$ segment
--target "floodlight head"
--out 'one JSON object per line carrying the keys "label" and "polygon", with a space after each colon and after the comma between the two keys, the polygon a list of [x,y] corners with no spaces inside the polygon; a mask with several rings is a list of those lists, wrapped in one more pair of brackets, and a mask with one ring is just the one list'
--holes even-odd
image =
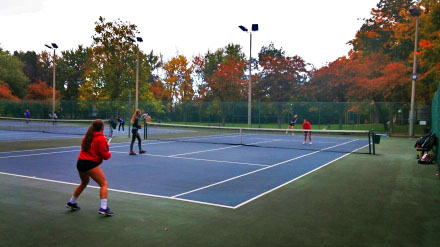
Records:
{"label": "floodlight head", "polygon": [[242,31],[247,32],[248,32],[248,29],[245,27],[241,25],[239,27]]}
{"label": "floodlight head", "polygon": [[132,42],[136,42],[132,37],[128,36],[128,39]]}
{"label": "floodlight head", "polygon": [[53,48],[49,45],[45,44],[45,45],[47,48],[51,49]]}
{"label": "floodlight head", "polygon": [[52,47],[56,49],[58,48],[57,44],[56,43],[52,43]]}
{"label": "floodlight head", "polygon": [[420,16],[421,13],[419,9],[417,8],[412,8],[408,11],[410,12],[411,16],[416,16],[414,17]]}
{"label": "floodlight head", "polygon": [[252,31],[258,31],[258,24],[252,24]]}
{"label": "floodlight head", "polygon": [[140,37],[138,37],[136,38],[138,42],[143,42],[143,39]]}

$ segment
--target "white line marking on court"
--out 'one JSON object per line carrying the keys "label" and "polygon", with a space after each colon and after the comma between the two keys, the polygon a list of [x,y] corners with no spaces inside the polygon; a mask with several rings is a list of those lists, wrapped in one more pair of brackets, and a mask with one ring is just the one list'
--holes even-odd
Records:
{"label": "white line marking on court", "polygon": [[56,152],[40,153],[30,154],[16,155],[6,156],[0,157],[0,159],[11,158],[23,157],[34,156],[44,155],[51,154],[65,153],[70,152],[78,152],[81,150],[70,150],[66,151],[60,151]]}
{"label": "white line marking on court", "polygon": [[[199,201],[185,199],[179,198],[173,198],[171,197],[158,195],[150,194],[121,190],[108,188],[109,191],[117,192],[121,193],[137,195],[159,198],[170,199],[180,201],[190,202],[200,204],[214,206],[225,208],[234,209],[232,208],[234,207],[225,205],[210,203]],[[0,172],[0,174],[5,175],[17,177],[30,179],[48,182],[63,184],[76,186],[79,184],[75,183],[67,182],[48,179],[40,178],[33,176],[27,176],[23,175],[15,174]],[[100,189],[100,187],[91,185],[86,186],[92,188],[96,189]]]}
{"label": "white line marking on court", "polygon": [[25,139],[14,139],[0,140],[0,142],[13,142],[30,141],[39,141],[46,140],[63,139],[71,139],[80,138],[82,137],[65,136],[55,136],[57,137],[47,138],[38,138],[29,137]]}
{"label": "white line marking on court", "polygon": [[[215,151],[219,150],[235,148],[240,147],[246,146],[244,145],[238,144],[234,146],[220,148],[205,150],[198,151],[185,153],[179,154],[171,155],[171,157],[180,156],[184,155],[193,154],[207,152]],[[247,144],[245,145],[254,145],[264,143],[270,142],[274,142],[274,140],[269,140],[267,141],[259,142]]]}
{"label": "white line marking on court", "polygon": [[[6,153],[23,152],[41,151],[44,150],[60,149],[73,148],[79,148],[80,146],[78,145],[76,146],[58,147],[51,148],[35,149],[22,150],[16,151],[0,152],[0,154]],[[130,142],[122,142],[120,143],[112,143],[110,146],[110,152],[112,152],[112,148],[124,147],[128,147]],[[173,142],[175,141],[172,141],[168,142],[159,142],[147,143],[144,145],[151,145],[167,143]]]}
{"label": "white line marking on court", "polygon": [[[236,164],[245,165],[256,166],[265,167],[269,165],[256,164],[240,162],[230,161],[214,160],[206,159],[195,158],[185,157],[178,157],[162,155],[152,154],[142,154],[142,156],[146,156],[161,157],[165,158],[182,159],[192,160],[203,161],[207,161],[211,162],[224,163]],[[117,153],[128,154],[125,152],[112,151],[112,153]]]}
{"label": "white line marking on court", "polygon": [[261,197],[284,186],[292,182],[305,176],[322,168],[336,161],[345,157],[350,154],[368,146],[369,145],[365,145],[365,146],[359,148],[353,151],[335,159],[306,173],[291,180],[272,189],[265,192],[246,201],[241,203],[234,207],[234,209],[236,209]]}
{"label": "white line marking on court", "polygon": [[205,186],[186,192],[176,195],[172,196],[173,198],[198,191],[215,186],[224,183],[255,173],[271,168],[278,166],[285,163],[299,159],[316,153],[342,145],[344,145],[355,141],[357,140],[353,140],[351,141],[336,145],[323,149],[310,153],[293,158],[285,161],[281,162],[253,171],[237,176],[228,179],[209,185]]}

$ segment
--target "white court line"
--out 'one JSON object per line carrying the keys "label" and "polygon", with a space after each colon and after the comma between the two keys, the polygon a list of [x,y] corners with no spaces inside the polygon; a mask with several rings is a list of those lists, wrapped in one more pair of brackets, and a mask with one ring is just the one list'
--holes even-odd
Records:
{"label": "white court line", "polygon": [[6,139],[4,140],[0,139],[0,142],[14,142],[31,141],[29,140],[36,141],[47,140],[62,139],[60,138],[67,139],[72,139],[81,138],[83,137],[69,136],[54,136],[56,137],[48,138],[37,138],[39,137],[34,138],[30,137],[25,139]]}
{"label": "white court line", "polygon": [[[59,147],[50,148],[36,149],[31,149],[15,151],[0,152],[0,154],[5,153],[24,152],[40,151],[45,150],[59,149],[74,148],[78,148],[81,146],[79,145],[75,146]],[[124,147],[128,147],[130,142],[122,142],[120,143],[112,143],[110,146],[110,152],[112,152],[112,148]],[[167,143],[173,142],[175,141],[172,141],[168,142],[159,142],[147,143],[144,145],[151,145]]]}
{"label": "white court line", "polygon": [[350,154],[368,146],[368,144],[364,146],[352,151],[353,152],[348,153],[329,162],[310,171],[287,182],[276,187],[250,199],[237,205],[234,207],[232,208],[236,209],[259,198],[280,188],[292,182],[305,176],[322,168],[340,159],[341,159]]}
{"label": "white court line", "polygon": [[70,152],[78,152],[81,150],[70,150],[66,151],[51,152],[45,153],[40,153],[30,154],[18,155],[4,156],[0,157],[0,159],[11,158],[23,157],[34,156],[44,155],[51,154],[65,153]]}
{"label": "white court line", "polygon": [[173,198],[198,191],[211,187],[224,183],[255,173],[271,168],[275,167],[288,162],[302,158],[316,153],[342,145],[344,145],[355,141],[357,140],[353,140],[351,141],[336,145],[323,149],[310,153],[293,158],[285,161],[281,162],[250,172],[237,176],[228,179],[212,184],[196,189],[186,192],[172,196]]}
{"label": "white court line", "polygon": [[[234,209],[232,208],[234,207],[225,205],[210,203],[199,201],[185,199],[179,198],[174,198],[166,196],[157,195],[144,193],[134,192],[122,190],[108,188],[109,191],[117,192],[121,193],[138,195],[150,197],[169,199],[180,201],[190,202],[200,204],[214,206],[225,208]],[[0,172],[0,174],[5,175],[24,178],[42,181],[50,182],[69,185],[77,186],[79,184],[67,182],[48,179],[40,178],[33,176],[27,176],[23,175],[15,174]],[[90,185],[86,186],[89,188],[100,189],[100,187]]]}
{"label": "white court line", "polygon": [[[255,138],[257,137],[249,138],[245,138],[247,139],[260,140],[258,139],[263,140],[274,140],[284,142],[303,142],[302,138],[304,137],[302,136],[299,138],[294,139],[296,140],[279,139],[275,139],[261,138]],[[340,143],[340,140],[339,142],[337,141],[330,142],[324,141],[312,141],[315,143],[320,143],[329,144],[336,143]]]}
{"label": "white court line", "polygon": [[[245,145],[239,144],[238,144],[234,146],[220,148],[205,150],[198,151],[185,153],[179,154],[171,155],[171,157],[180,156],[184,155],[193,154],[207,152],[215,151],[220,150],[234,148],[241,147],[245,146]],[[274,140],[269,140],[267,141],[259,142],[247,144],[246,145],[253,145],[264,143],[270,142],[274,142]]]}
{"label": "white court line", "polygon": [[[162,155],[152,154],[142,154],[142,156],[146,156],[161,157],[166,158],[181,159],[194,160],[201,161],[205,161],[221,163],[239,164],[242,165],[256,166],[265,167],[269,165],[266,165],[258,164],[239,162],[231,161],[216,160],[204,159],[197,158],[183,157],[178,157]],[[114,153],[116,153],[129,154],[125,152],[112,151]]]}

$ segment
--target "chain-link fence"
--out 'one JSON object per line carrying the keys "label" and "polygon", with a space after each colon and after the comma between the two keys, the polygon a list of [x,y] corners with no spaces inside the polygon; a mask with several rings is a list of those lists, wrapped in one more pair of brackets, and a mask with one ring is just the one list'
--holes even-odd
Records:
{"label": "chain-link fence", "polygon": [[[439,101],[440,93],[440,87],[435,94],[432,101],[432,112],[431,110],[432,120],[431,131],[435,133],[438,139],[439,137],[440,139],[440,104],[440,99]],[[439,140],[437,146],[434,146],[434,151],[436,155],[436,157],[437,163],[439,167],[439,172],[440,170],[440,159],[439,154],[440,154],[438,145],[440,142]]]}
{"label": "chain-link fence", "polygon": [[[252,128],[286,128],[289,121],[293,115],[298,114],[298,124],[301,124],[304,118],[311,122],[313,128],[318,129],[374,130],[392,135],[408,135],[408,123],[410,103],[390,102],[252,102]],[[150,114],[155,122],[166,122],[220,126],[247,126],[248,118],[248,102],[208,102],[194,101],[182,103],[166,102],[148,102],[140,101],[139,108]],[[56,112],[59,119],[89,119],[100,118],[104,119],[115,118],[119,115],[125,119],[129,119],[134,110],[134,102],[124,101],[57,101]],[[17,117],[24,117],[25,110],[29,109],[31,113],[31,118],[51,118],[52,105],[51,101],[0,101],[0,116]],[[419,105],[416,109],[415,135],[423,135],[424,129],[431,127],[431,111],[429,106]]]}

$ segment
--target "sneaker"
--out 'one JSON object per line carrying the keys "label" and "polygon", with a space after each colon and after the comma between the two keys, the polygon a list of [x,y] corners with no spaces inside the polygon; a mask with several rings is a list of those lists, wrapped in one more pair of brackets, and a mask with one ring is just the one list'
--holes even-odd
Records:
{"label": "sneaker", "polygon": [[99,214],[107,216],[113,216],[114,214],[115,213],[111,211],[109,207],[105,208],[107,209],[100,208],[99,210]]}
{"label": "sneaker", "polygon": [[306,144],[306,142],[303,142],[303,144]]}
{"label": "sneaker", "polygon": [[144,150],[140,150],[139,153],[142,154],[147,152]]}
{"label": "sneaker", "polygon": [[136,155],[136,153],[132,151],[131,152],[130,150],[129,155]]}
{"label": "sneaker", "polygon": [[311,142],[308,144],[312,144],[312,142]]}
{"label": "sneaker", "polygon": [[80,208],[78,204],[79,203],[71,203],[70,201],[68,202],[67,202],[65,206],[73,211],[78,210],[80,210]]}

